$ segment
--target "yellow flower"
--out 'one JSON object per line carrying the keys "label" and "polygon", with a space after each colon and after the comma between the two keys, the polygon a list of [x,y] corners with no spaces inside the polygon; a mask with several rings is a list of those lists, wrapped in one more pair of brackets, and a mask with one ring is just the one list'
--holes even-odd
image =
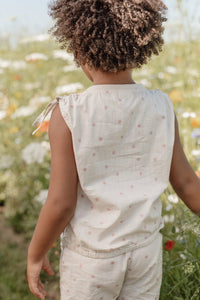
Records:
{"label": "yellow flower", "polygon": [[13,114],[16,110],[17,106],[13,103],[14,104],[10,104],[10,105],[6,111],[6,116],[9,116]]}
{"label": "yellow flower", "polygon": [[33,136],[37,138],[42,136],[42,132],[38,131],[34,134],[35,135]]}
{"label": "yellow flower", "polygon": [[18,99],[21,99],[22,97],[22,92],[18,91],[14,93],[14,97]]}
{"label": "yellow flower", "polygon": [[182,102],[182,94],[180,90],[172,90],[169,95],[169,96],[173,103],[175,102],[179,103]]}
{"label": "yellow flower", "polygon": [[9,133],[13,134],[14,133],[18,132],[19,130],[20,129],[16,126],[14,127],[13,127],[9,129]]}

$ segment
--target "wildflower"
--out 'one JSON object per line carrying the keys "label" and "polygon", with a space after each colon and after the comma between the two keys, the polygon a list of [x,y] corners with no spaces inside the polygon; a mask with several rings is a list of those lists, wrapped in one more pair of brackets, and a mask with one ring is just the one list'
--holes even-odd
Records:
{"label": "wildflower", "polygon": [[200,171],[197,171],[195,172],[198,177],[200,178]]}
{"label": "wildflower", "polygon": [[63,71],[66,72],[75,71],[79,69],[77,67],[73,65],[71,65],[63,67]]}
{"label": "wildflower", "polygon": [[173,103],[177,102],[178,103],[182,102],[182,94],[180,90],[172,90],[169,95],[169,96]]}
{"label": "wildflower", "polygon": [[179,202],[178,197],[176,194],[172,194],[168,196],[168,200],[172,203],[178,204],[177,203]]}
{"label": "wildflower", "polygon": [[200,240],[199,238],[196,242],[196,246],[199,246],[200,244]]}
{"label": "wildflower", "polygon": [[191,262],[187,262],[183,268],[184,273],[187,275],[188,274],[192,274],[195,268],[195,265]]}
{"label": "wildflower", "polygon": [[48,190],[46,189],[42,190],[41,190],[37,196],[35,196],[34,200],[42,204],[44,204],[47,198],[48,192]]}
{"label": "wildflower", "polygon": [[192,112],[184,112],[182,115],[183,118],[195,118],[196,117],[196,113]]}
{"label": "wildflower", "polygon": [[173,205],[172,204],[168,204],[165,209],[167,210],[165,211],[171,211],[169,210],[173,209]]}
{"label": "wildflower", "polygon": [[34,82],[32,83],[25,83],[24,86],[25,91],[26,90],[30,90],[39,88],[41,84],[40,82]]}
{"label": "wildflower", "polygon": [[196,116],[195,118],[191,118],[190,121],[192,128],[199,128],[200,126],[200,116]]}
{"label": "wildflower", "polygon": [[22,92],[20,91],[16,91],[14,94],[14,98],[21,99],[22,97]]}
{"label": "wildflower", "polygon": [[0,170],[2,170],[10,168],[11,166],[14,162],[14,158],[12,156],[8,155],[2,155],[0,159]]}
{"label": "wildflower", "polygon": [[9,133],[14,134],[12,133],[17,133],[19,130],[20,129],[16,126],[13,127],[9,129]]}
{"label": "wildflower", "polygon": [[163,218],[166,223],[173,223],[175,218],[174,215],[164,215]]}
{"label": "wildflower", "polygon": [[44,142],[39,143],[33,142],[31,143],[22,150],[22,158],[27,164],[38,163],[43,163],[45,155],[49,152],[50,148],[50,146],[48,142],[42,141]]}
{"label": "wildflower", "polygon": [[15,73],[12,77],[13,81],[21,81],[22,79],[20,75],[16,74]]}
{"label": "wildflower", "polygon": [[178,72],[176,68],[172,66],[169,66],[165,68],[165,71],[168,73],[173,74],[177,74]]}
{"label": "wildflower", "polygon": [[18,70],[27,68],[26,67],[26,62],[22,61],[18,61],[4,60],[0,59],[0,67],[4,69],[8,68]]}
{"label": "wildflower", "polygon": [[146,79],[141,79],[143,80],[140,80],[141,85],[142,84],[148,88],[150,88],[152,86],[151,82]]}
{"label": "wildflower", "polygon": [[39,131],[43,133],[44,132],[48,132],[49,122],[50,121],[44,121],[41,126],[41,128],[40,126],[40,122],[38,125],[37,123],[37,129],[39,126],[40,128],[39,130]]}
{"label": "wildflower", "polygon": [[1,110],[0,111],[0,120],[4,119],[6,116],[6,112]]}
{"label": "wildflower", "polygon": [[48,60],[48,57],[42,53],[33,53],[31,54],[30,54],[25,57],[26,61],[30,63],[32,62],[36,62],[42,60]]}
{"label": "wildflower", "polygon": [[169,251],[173,249],[175,244],[175,241],[171,240],[168,240],[165,244],[165,250]]}
{"label": "wildflower", "polygon": [[6,111],[6,116],[10,116],[11,115],[15,112],[17,108],[15,104],[13,103],[14,104],[10,104],[10,105]]}
{"label": "wildflower", "polygon": [[32,98],[31,98],[29,102],[29,105],[32,106],[39,107],[43,104],[48,102],[51,101],[51,97],[47,96],[36,96]]}
{"label": "wildflower", "polygon": [[21,117],[24,117],[32,115],[37,109],[36,107],[24,106],[19,107],[12,115],[11,118],[14,119]]}
{"label": "wildflower", "polygon": [[66,60],[70,62],[71,63],[73,63],[74,57],[73,55],[61,50],[56,50],[52,52],[54,53],[53,54],[54,58]]}
{"label": "wildflower", "polygon": [[76,92],[76,91],[84,88],[82,84],[80,83],[71,83],[73,84],[63,85],[65,86],[60,86],[56,88],[56,94],[60,94],[71,93]]}
{"label": "wildflower", "polygon": [[191,134],[192,138],[197,138],[195,139],[200,138],[200,128],[197,128],[192,131],[192,136]]}
{"label": "wildflower", "polygon": [[21,45],[22,44],[32,42],[42,42],[50,39],[50,38],[49,34],[41,34],[39,35],[33,36],[24,38],[20,40]]}

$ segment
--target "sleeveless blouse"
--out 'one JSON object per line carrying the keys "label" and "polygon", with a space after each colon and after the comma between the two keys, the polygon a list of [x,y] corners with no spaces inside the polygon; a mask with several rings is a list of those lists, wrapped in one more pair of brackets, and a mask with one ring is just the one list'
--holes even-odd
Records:
{"label": "sleeveless blouse", "polygon": [[61,242],[63,247],[67,247],[83,255],[97,258],[112,257],[149,244],[157,235],[164,223],[161,213],[162,207],[160,196],[168,186],[170,169],[174,142],[174,115],[173,106],[168,95],[157,89],[148,91],[142,84],[106,84],[104,85],[94,85],[88,88],[83,92],[55,98],[47,107],[34,123],[34,126],[48,115],[58,103],[62,116],[71,132],[74,152],[79,180],[77,189],[77,204],[74,216],[69,224],[61,235]]}

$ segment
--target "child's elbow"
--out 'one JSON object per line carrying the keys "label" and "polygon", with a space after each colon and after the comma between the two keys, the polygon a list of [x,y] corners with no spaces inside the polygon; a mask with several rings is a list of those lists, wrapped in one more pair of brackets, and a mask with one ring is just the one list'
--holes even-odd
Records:
{"label": "child's elbow", "polygon": [[56,197],[50,198],[48,199],[52,207],[52,208],[55,212],[56,213],[62,217],[63,214],[63,216],[67,215],[73,217],[76,205],[76,197],[71,197],[73,196],[68,197],[64,196],[66,197]]}
{"label": "child's elbow", "polygon": [[189,180],[187,181],[183,184],[175,186],[173,186],[174,189],[177,194],[191,211],[195,214],[199,214],[200,212],[200,181],[195,179],[193,180]]}

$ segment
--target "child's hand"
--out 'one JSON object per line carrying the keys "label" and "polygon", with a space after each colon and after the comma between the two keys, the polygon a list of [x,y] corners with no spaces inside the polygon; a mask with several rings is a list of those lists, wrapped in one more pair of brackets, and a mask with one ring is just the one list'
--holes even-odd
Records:
{"label": "child's hand", "polygon": [[35,262],[32,261],[31,258],[28,258],[27,267],[27,279],[29,286],[30,291],[38,298],[42,300],[45,300],[46,293],[44,289],[44,286],[40,280],[40,274],[41,270],[45,270],[48,275],[54,275],[54,273],[51,267],[48,259],[46,255],[45,255],[43,259],[41,261]]}

